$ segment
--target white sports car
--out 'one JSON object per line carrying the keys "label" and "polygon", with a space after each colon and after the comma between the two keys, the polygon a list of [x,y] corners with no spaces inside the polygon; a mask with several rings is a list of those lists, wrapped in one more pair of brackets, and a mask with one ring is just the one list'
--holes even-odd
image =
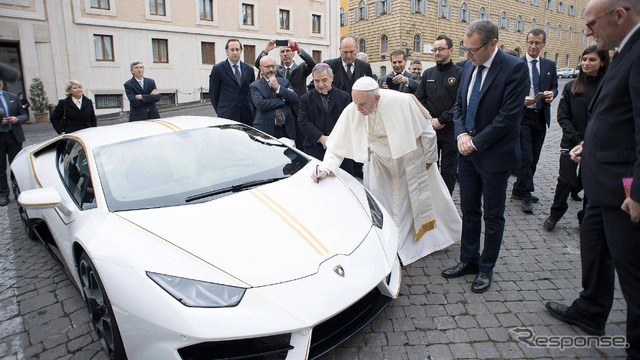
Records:
{"label": "white sports car", "polygon": [[185,116],[86,129],[23,149],[11,165],[13,187],[26,233],[49,248],[83,296],[102,346],[111,359],[219,359],[223,358],[298,359],[315,358],[341,343],[373,319],[399,292],[401,272],[397,254],[397,230],[390,216],[357,180],[344,173],[317,184],[309,178],[318,161],[257,130],[232,121],[215,118]]}

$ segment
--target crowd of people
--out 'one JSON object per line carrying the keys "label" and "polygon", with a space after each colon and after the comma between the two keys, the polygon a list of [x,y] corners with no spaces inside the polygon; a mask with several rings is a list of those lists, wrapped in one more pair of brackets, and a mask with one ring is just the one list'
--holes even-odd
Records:
{"label": "crowd of people", "polygon": [[[362,179],[363,185],[386,207],[399,230],[399,256],[404,266],[460,241],[459,263],[441,271],[445,279],[475,274],[470,290],[480,294],[490,289],[505,227],[504,213],[510,175],[517,176],[509,197],[521,201],[521,211],[531,215],[539,198],[534,195],[534,179],[547,128],[551,125],[551,104],[559,93],[555,62],[542,57],[547,35],[543,29],[533,29],[525,36],[526,54],[519,59],[516,53],[499,50],[499,28],[487,19],[470,23],[461,46],[468,60],[455,64],[450,57],[455,53],[452,39],[442,34],[434,40],[432,51],[436,65],[424,70],[419,59],[409,62],[403,49],[390,52],[392,72],[377,79],[372,72],[366,53],[357,53],[357,39],[349,34],[340,38],[338,57],[318,63],[296,42],[269,41],[254,62],[259,71],[240,60],[243,49],[240,39],[229,39],[225,46],[227,58],[213,67],[209,79],[209,97],[217,115],[252,126],[274,137],[290,139],[299,149],[323,162],[310,176],[316,182],[339,175],[342,170]],[[640,264],[640,175],[640,3],[636,0],[591,0],[585,9],[586,33],[597,43],[582,52],[578,77],[565,86],[558,104],[557,121],[562,128],[557,185],[548,217],[541,226],[551,232],[568,209],[568,196],[583,201],[583,209],[579,214],[583,291],[570,306],[551,301],[545,305],[552,315],[593,335],[602,335],[613,300],[614,278],[616,271],[627,306],[627,352],[632,359],[640,356]],[[0,206],[8,204],[7,166],[20,149],[25,137],[20,125],[27,121],[28,103],[5,91],[0,77],[2,124],[0,131]],[[57,133],[64,134],[97,125],[92,101],[83,95],[82,83],[72,80],[65,85],[66,98],[59,101],[50,118]],[[133,61],[130,70],[133,77],[123,85],[131,107],[129,121],[160,118],[156,105],[161,97],[153,79],[144,77],[144,64]],[[451,198],[457,182],[459,189],[461,218]],[[277,48],[280,61],[268,54]],[[300,64],[293,61],[296,54],[303,60]],[[584,189],[583,199],[577,194]]]}

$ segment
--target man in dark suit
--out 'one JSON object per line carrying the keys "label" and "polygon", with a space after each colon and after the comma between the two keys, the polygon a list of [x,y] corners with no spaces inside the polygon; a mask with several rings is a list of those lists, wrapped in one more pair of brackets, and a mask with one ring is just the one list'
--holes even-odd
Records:
{"label": "man in dark suit", "polygon": [[[530,82],[527,86],[528,95],[524,101],[524,111],[521,124],[521,150],[522,162],[520,167],[517,171],[517,179],[514,184],[511,197],[518,200],[522,200],[522,211],[526,213],[533,213],[532,203],[538,201],[537,197],[533,197],[531,193],[535,190],[533,180],[546,133],[546,129],[550,126],[550,105],[558,92],[556,63],[540,56],[546,42],[546,33],[541,29],[533,29],[528,33],[526,40],[527,54],[521,59],[529,65]],[[543,93],[542,97],[536,97],[539,93]]]}
{"label": "man in dark suit", "polygon": [[334,74],[333,86],[350,94],[351,94],[352,84],[358,79],[364,76],[372,77],[372,71],[370,66],[368,63],[356,58],[357,50],[355,37],[349,35],[345,35],[340,40],[340,57],[323,61],[331,67]]}
{"label": "man in dark suit", "polygon": [[7,167],[13,160],[22,148],[22,144],[25,140],[24,132],[20,124],[28,122],[28,116],[25,110],[22,106],[20,99],[15,95],[4,90],[4,80],[0,76],[0,117],[1,121],[0,130],[0,206],[6,206],[9,202],[9,194],[10,190],[7,178]]}
{"label": "man in dark suit", "polygon": [[[489,20],[477,20],[470,25],[463,39],[464,47],[469,61],[465,64],[461,77],[461,82],[454,107],[454,123],[458,149],[461,155],[458,162],[461,206],[463,216],[460,263],[443,271],[442,275],[448,279],[478,273],[471,287],[472,292],[483,293],[491,286],[494,267],[498,257],[504,230],[504,214],[507,185],[511,170],[519,166],[520,152],[519,138],[522,103],[528,91],[528,75],[525,62],[505,54],[497,48],[499,28]],[[480,240],[483,216],[481,206],[484,201],[484,248],[480,255]]]}
{"label": "man in dark suit", "polygon": [[[321,63],[315,66],[312,71],[313,77],[314,89],[300,98],[299,107],[299,115],[298,119],[303,133],[305,137],[303,147],[304,152],[321,160],[323,159],[326,149],[326,142],[341,113],[351,101],[349,95],[345,92],[332,86],[334,76],[331,68],[327,64]],[[353,174],[353,160],[345,159],[340,167]]]}
{"label": "man in dark suit", "polygon": [[[306,80],[315,65],[314,59],[305,51],[299,47],[298,43],[289,41],[289,46],[280,46],[279,49],[281,63],[277,65],[276,72],[276,76],[287,79],[299,98],[307,93],[307,87]],[[296,147],[302,150],[304,139],[304,135],[300,129],[297,112],[297,106],[292,109],[293,116],[296,120]],[[255,65],[259,66],[261,58],[268,55],[269,52],[276,47],[275,40],[271,40],[267,44],[265,48],[256,59]],[[293,59],[296,52],[305,61],[297,65]]]}
{"label": "man in dark suit", "polygon": [[405,52],[399,48],[390,53],[390,61],[392,65],[393,72],[381,77],[379,82],[382,86],[382,88],[396,90],[401,92],[414,94],[419,86],[420,82],[420,77],[406,70],[406,63],[407,61]]}
{"label": "man in dark suit", "polygon": [[255,74],[252,67],[240,61],[242,50],[242,45],[238,39],[229,39],[226,44],[225,48],[227,59],[215,65],[212,69],[209,81],[209,94],[211,102],[217,116],[237,121],[249,125],[253,125],[254,113],[249,86],[255,79]]}
{"label": "man in dark suit", "polygon": [[124,83],[124,87],[126,95],[130,103],[129,121],[147,120],[161,118],[157,108],[156,103],[160,100],[161,96],[153,79],[144,77],[144,66],[140,61],[131,62],[130,69],[132,74],[132,78]]}
{"label": "man in dark suit", "polygon": [[[616,272],[627,306],[627,354],[629,359],[640,358],[640,219],[640,3],[636,0],[590,0],[585,11],[586,28],[585,35],[593,36],[599,49],[618,49],[597,89],[590,107],[590,116],[583,143],[571,150],[572,157],[581,162],[584,191],[588,201],[580,233],[580,246],[583,290],[570,307],[557,302],[547,302],[546,307],[554,317],[579,327],[587,333],[593,335],[604,335],[607,318],[612,307]],[[623,185],[623,179],[633,183],[626,190]]]}
{"label": "man in dark suit", "polygon": [[298,97],[292,88],[288,80],[281,78],[275,76],[276,70],[276,66],[275,59],[269,56],[265,56],[261,58],[260,67],[263,77],[250,84],[251,98],[256,110],[255,118],[253,122],[254,127],[268,134],[277,138],[285,137],[295,141],[296,137],[295,120],[292,113],[292,108],[298,105]]}

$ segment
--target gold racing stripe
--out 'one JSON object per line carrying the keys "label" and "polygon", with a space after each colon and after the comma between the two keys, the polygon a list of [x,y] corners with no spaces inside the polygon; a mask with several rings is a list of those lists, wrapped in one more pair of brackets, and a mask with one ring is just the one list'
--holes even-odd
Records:
{"label": "gold racing stripe", "polygon": [[279,204],[260,189],[255,189],[249,192],[259,200],[284,222],[288,225],[320,255],[324,256],[328,253],[328,249],[321,243],[319,239],[296,218]]}
{"label": "gold racing stripe", "polygon": [[168,128],[173,131],[177,131],[181,130],[181,128],[174,124],[163,120],[157,119],[151,121],[153,122],[162,125]]}

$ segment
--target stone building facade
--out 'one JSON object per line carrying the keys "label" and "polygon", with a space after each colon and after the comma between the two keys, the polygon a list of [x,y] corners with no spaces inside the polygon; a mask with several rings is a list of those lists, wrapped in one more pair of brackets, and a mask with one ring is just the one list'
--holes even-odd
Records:
{"label": "stone building facade", "polygon": [[429,66],[433,66],[433,57],[431,53],[431,45],[438,35],[444,34],[453,39],[455,53],[452,59],[457,62],[465,59],[465,54],[459,50],[464,34],[469,23],[480,18],[490,19],[500,27],[499,47],[513,49],[521,56],[525,53],[526,34],[533,28],[541,28],[547,32],[547,42],[542,56],[555,61],[559,67],[577,67],[581,53],[590,44],[590,40],[584,36],[584,8],[589,0],[348,0],[347,31],[359,40],[359,51],[367,52],[373,71],[380,76],[390,70],[389,53],[395,49],[409,49],[411,54],[410,59],[419,59]]}

